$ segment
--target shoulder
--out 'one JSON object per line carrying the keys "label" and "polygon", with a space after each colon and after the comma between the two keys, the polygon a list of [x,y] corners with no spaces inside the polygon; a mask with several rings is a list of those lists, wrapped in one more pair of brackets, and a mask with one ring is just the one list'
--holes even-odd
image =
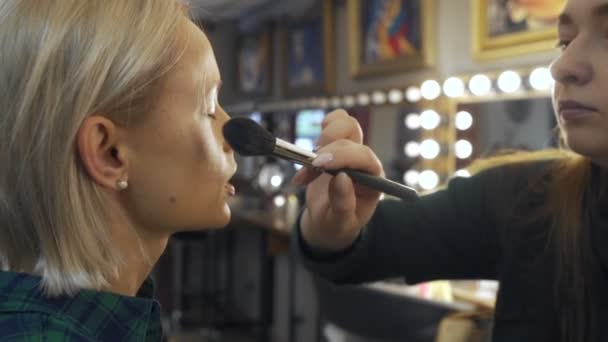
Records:
{"label": "shoulder", "polygon": [[[533,196],[544,196],[549,188],[553,170],[560,160],[554,159],[547,160],[527,161],[513,163],[509,163],[485,168],[474,173],[470,180],[471,186],[484,191],[487,198],[491,199],[495,198],[499,199],[518,198]],[[452,182],[459,182],[456,178]]]}
{"label": "shoulder", "polygon": [[39,340],[77,342],[92,342],[97,340],[81,328],[77,322],[72,322],[59,316],[37,311],[26,311],[22,312],[0,312],[0,340],[12,342],[23,341],[37,341]]}
{"label": "shoulder", "polygon": [[536,160],[499,164],[495,166],[491,166],[485,167],[473,172],[475,177],[490,180],[507,180],[509,179],[517,181],[533,179],[539,178],[543,178],[550,175],[551,171],[559,161],[559,159],[547,159],[545,160]]}

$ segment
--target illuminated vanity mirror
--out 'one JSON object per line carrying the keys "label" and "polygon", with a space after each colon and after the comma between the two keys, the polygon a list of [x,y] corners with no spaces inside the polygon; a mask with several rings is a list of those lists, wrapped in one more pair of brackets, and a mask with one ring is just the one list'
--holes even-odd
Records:
{"label": "illuminated vanity mirror", "polygon": [[556,121],[550,97],[544,96],[540,97],[525,97],[502,99],[498,97],[491,99],[461,102],[457,104],[453,122],[456,130],[454,149],[457,170],[467,166],[471,162],[477,158],[490,156],[510,150],[536,150],[557,146]]}

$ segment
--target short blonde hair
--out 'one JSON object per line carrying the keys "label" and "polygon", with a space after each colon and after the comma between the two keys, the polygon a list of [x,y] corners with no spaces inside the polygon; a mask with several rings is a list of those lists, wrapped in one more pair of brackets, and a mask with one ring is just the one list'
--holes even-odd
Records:
{"label": "short blonde hair", "polygon": [[180,22],[189,15],[184,4],[177,0],[1,0],[0,6],[0,170],[0,264],[3,270],[34,273],[42,276],[42,287],[48,295],[72,294],[80,288],[101,289],[117,277],[120,255],[110,243],[108,232],[108,220],[102,192],[84,170],[77,154],[75,139],[80,125],[87,116],[94,113],[102,114],[124,123],[135,122],[150,109],[162,75],[177,63],[182,48],[178,41]]}

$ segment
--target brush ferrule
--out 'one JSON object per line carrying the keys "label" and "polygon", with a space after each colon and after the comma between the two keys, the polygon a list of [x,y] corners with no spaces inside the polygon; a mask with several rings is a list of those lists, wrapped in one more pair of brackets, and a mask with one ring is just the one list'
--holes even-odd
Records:
{"label": "brush ferrule", "polygon": [[310,151],[308,151],[288,142],[277,138],[273,153],[277,155],[290,160],[297,163],[305,165],[311,165],[312,160],[316,158],[316,154]]}
{"label": "brush ferrule", "polygon": [[313,159],[316,158],[316,154],[310,151],[308,151],[296,145],[283,140],[277,138],[276,140],[276,144],[275,148],[280,147],[286,150],[291,151],[294,153],[302,156],[309,159]]}

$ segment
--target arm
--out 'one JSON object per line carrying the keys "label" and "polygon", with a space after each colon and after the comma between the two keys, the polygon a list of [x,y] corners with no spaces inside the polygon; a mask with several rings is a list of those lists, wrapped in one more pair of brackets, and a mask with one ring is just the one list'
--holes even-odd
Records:
{"label": "arm", "polygon": [[382,201],[354,244],[342,251],[321,255],[302,238],[300,227],[295,230],[296,248],[304,264],[308,269],[336,282],[360,282],[377,280],[390,277],[403,276],[411,283],[437,279],[479,278],[490,279],[496,278],[500,255],[500,246],[494,208],[489,202],[489,185],[500,180],[495,171],[490,170],[468,179],[459,178],[452,180],[447,188],[422,197],[417,201],[409,203],[396,200],[388,200]]}

